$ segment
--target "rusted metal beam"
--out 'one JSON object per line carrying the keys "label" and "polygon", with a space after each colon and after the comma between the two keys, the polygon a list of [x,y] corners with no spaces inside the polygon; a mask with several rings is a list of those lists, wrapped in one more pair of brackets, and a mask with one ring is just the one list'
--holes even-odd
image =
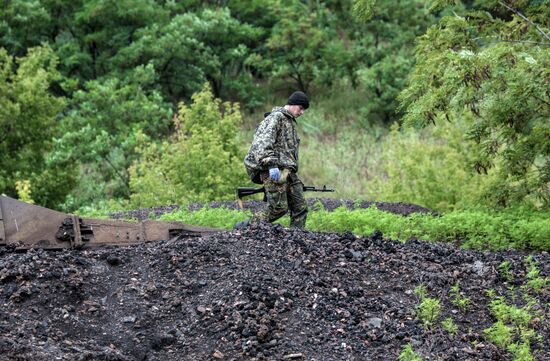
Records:
{"label": "rusted metal beam", "polygon": [[74,215],[70,215],[42,207],[22,202],[6,196],[0,196],[0,245],[13,245],[20,249],[38,248],[51,249],[76,248],[87,248],[105,245],[127,245],[152,241],[167,240],[179,235],[200,235],[219,232],[222,230],[212,228],[192,226],[177,222],[150,221],[136,222],[82,218]]}

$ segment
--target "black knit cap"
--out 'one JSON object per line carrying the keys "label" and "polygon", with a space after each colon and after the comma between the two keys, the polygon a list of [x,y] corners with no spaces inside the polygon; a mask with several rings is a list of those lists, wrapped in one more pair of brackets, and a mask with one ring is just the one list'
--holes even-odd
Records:
{"label": "black knit cap", "polygon": [[302,105],[305,109],[309,108],[309,100],[306,94],[300,91],[295,91],[297,92],[292,93],[288,99],[287,104],[290,105]]}

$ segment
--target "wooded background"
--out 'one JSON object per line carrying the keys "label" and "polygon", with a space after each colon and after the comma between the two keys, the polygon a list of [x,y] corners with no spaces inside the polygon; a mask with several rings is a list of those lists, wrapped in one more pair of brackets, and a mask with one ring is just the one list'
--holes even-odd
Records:
{"label": "wooded background", "polygon": [[412,202],[442,211],[475,206],[504,207],[518,205],[548,209],[550,202],[550,8],[548,0],[465,1],[365,0],[304,1],[292,0],[211,1],[131,0],[4,0],[0,13],[0,193],[61,210],[73,211],[89,207],[124,208],[233,198],[235,186],[248,184],[242,162],[256,125],[273,106],[282,105],[293,90],[303,90],[311,97],[311,107],[298,122],[302,139],[300,175],[308,183],[333,185],[341,198]]}

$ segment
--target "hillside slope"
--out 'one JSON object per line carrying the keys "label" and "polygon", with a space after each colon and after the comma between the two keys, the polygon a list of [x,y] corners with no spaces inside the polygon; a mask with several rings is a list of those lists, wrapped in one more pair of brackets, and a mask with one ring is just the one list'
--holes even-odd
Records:
{"label": "hillside slope", "polygon": [[[526,275],[525,256],[516,251],[487,253],[459,249],[454,246],[413,241],[402,243],[383,238],[380,233],[362,239],[353,235],[306,232],[284,228],[280,225],[262,224],[251,228],[202,237],[190,237],[129,247],[55,252],[35,251],[16,253],[6,249],[0,250],[0,302],[0,360],[294,360],[395,360],[407,343],[426,360],[511,360],[511,355],[484,339],[483,331],[495,322],[488,307],[487,290],[492,289],[496,295],[506,295],[508,301],[523,306],[522,289]],[[531,309],[540,316],[529,319],[529,326],[542,336],[544,343],[533,342],[531,350],[536,360],[550,360],[550,324],[540,315],[548,314],[550,293],[547,287],[532,297],[538,301]],[[419,284],[425,285],[429,297],[440,298],[442,311],[435,326],[428,330],[416,316],[417,297],[413,291]],[[449,289],[458,282],[463,296],[470,299],[470,305],[462,311],[453,303]],[[544,252],[535,256],[542,276],[550,276],[550,255]],[[453,337],[441,327],[440,321],[451,316],[458,327],[458,333]],[[511,264],[508,282],[497,269],[505,259]]]}

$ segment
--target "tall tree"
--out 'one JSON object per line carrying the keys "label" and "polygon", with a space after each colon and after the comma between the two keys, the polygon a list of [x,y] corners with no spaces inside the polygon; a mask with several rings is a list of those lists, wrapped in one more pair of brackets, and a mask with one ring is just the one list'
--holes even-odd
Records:
{"label": "tall tree", "polygon": [[242,24],[231,16],[230,12],[226,9],[213,10],[205,9],[200,14],[188,13],[175,16],[167,24],[156,24],[142,29],[136,33],[137,39],[119,52],[113,59],[120,69],[126,69],[149,63],[153,65],[158,74],[164,94],[174,102],[184,99],[189,99],[192,94],[200,89],[205,80],[210,82],[217,97],[222,93],[228,94],[227,84],[233,79],[240,76],[243,64],[245,60],[251,51],[247,45],[254,41],[259,32],[250,25]]}
{"label": "tall tree", "polygon": [[324,68],[328,67],[327,60],[323,55],[326,50],[326,45],[330,42],[332,29],[320,27],[320,14],[326,9],[319,9],[319,11],[312,11],[304,4],[295,1],[286,7],[281,7],[278,11],[279,20],[273,29],[267,44],[269,52],[263,61],[265,66],[272,69],[272,77],[292,80],[300,90],[308,92],[312,83]]}
{"label": "tall tree", "polygon": [[[489,195],[497,204],[506,205],[513,201],[535,197],[546,206],[550,206],[550,111],[550,94],[548,86],[550,82],[550,8],[539,1],[508,2],[504,0],[492,1],[478,1],[473,5],[458,4],[450,15],[445,16],[418,39],[416,50],[416,65],[410,77],[410,83],[400,97],[405,113],[405,124],[421,127],[429,126],[435,118],[445,118],[451,121],[458,118],[471,118],[471,124],[467,136],[478,144],[477,156],[472,165],[478,172],[484,172],[490,167],[496,167],[500,173],[499,181]],[[433,1],[432,10],[449,10],[448,1]]]}
{"label": "tall tree", "polygon": [[58,121],[57,116],[64,106],[64,99],[51,95],[49,90],[53,82],[60,77],[56,69],[57,59],[49,47],[28,48],[28,54],[24,57],[14,59],[5,49],[0,49],[0,155],[0,192],[16,197],[16,189],[15,185],[17,181],[28,181],[31,187],[32,197],[38,204],[53,205],[62,200],[73,184],[74,178],[71,174],[70,167],[66,168],[66,163],[53,161],[47,162],[48,152],[52,149],[53,137],[59,134]]}
{"label": "tall tree", "polygon": [[54,156],[59,159],[74,160],[79,166],[81,180],[66,203],[67,209],[73,209],[85,204],[90,204],[97,200],[97,194],[111,198],[123,198],[129,196],[129,178],[127,169],[136,158],[137,135],[142,134],[156,140],[162,135],[167,136],[172,112],[171,105],[165,102],[158,91],[150,90],[151,84],[157,81],[153,66],[138,67],[124,79],[114,78],[105,78],[87,82],[84,90],[76,91],[70,101],[70,107],[61,123],[62,135],[57,139]]}
{"label": "tall tree", "polygon": [[372,0],[356,0],[354,9],[358,17],[366,23],[357,31],[361,34],[358,43],[363,49],[361,67],[358,71],[360,82],[366,91],[367,97],[362,111],[366,122],[371,123],[380,123],[388,125],[395,121],[399,121],[401,115],[398,110],[398,95],[405,86],[407,77],[414,64],[414,46],[415,38],[425,32],[427,28],[435,19],[429,15],[423,1],[415,0],[391,0],[378,3]]}

